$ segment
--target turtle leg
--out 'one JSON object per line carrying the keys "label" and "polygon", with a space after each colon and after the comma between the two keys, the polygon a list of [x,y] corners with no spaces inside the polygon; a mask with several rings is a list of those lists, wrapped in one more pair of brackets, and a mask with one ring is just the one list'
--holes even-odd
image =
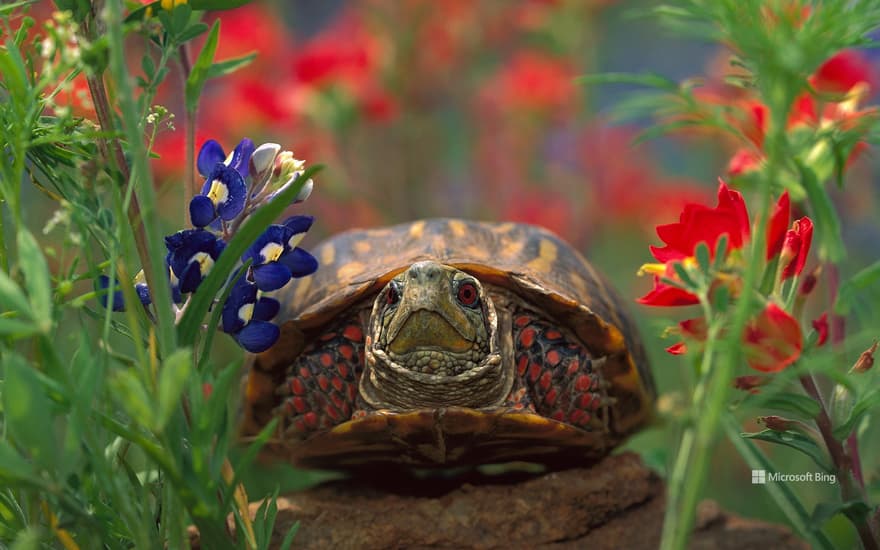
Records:
{"label": "turtle leg", "polygon": [[[572,338],[565,335],[551,321],[540,318],[530,311],[519,311],[513,318],[513,339],[517,380],[513,388],[524,387],[526,391],[524,396],[519,397],[519,402],[528,401],[527,407],[544,416],[590,430],[607,424],[610,399],[605,392],[605,385],[598,370],[601,360],[592,357],[586,348]],[[511,400],[510,406],[517,408],[517,401]],[[517,397],[513,391],[510,397]]]}
{"label": "turtle leg", "polygon": [[305,437],[314,431],[326,429],[350,419],[355,407],[364,354],[364,338],[362,328],[355,318],[324,334],[307,346],[288,369],[287,378],[277,391],[281,398],[278,413],[282,420],[284,433],[291,437]]}

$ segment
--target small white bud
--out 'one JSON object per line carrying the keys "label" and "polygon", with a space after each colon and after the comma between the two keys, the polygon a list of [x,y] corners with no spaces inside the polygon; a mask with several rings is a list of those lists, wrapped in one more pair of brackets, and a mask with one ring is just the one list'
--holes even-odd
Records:
{"label": "small white bud", "polygon": [[271,169],[274,165],[276,157],[281,149],[281,145],[274,143],[264,143],[255,149],[250,159],[251,167],[251,171],[256,174],[260,174]]}

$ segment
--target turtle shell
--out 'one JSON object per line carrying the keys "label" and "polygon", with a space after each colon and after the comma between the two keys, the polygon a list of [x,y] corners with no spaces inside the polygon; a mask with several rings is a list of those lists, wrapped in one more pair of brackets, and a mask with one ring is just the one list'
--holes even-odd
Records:
{"label": "turtle shell", "polygon": [[478,278],[482,283],[507,289],[577,336],[594,357],[603,357],[602,374],[616,402],[603,432],[590,432],[531,413],[464,409],[459,407],[375,414],[352,420],[289,445],[280,440],[270,447],[296,462],[304,465],[349,464],[407,456],[407,449],[438,438],[446,456],[438,458],[438,463],[481,462],[483,454],[495,462],[524,456],[550,456],[571,447],[581,449],[585,455],[600,456],[649,419],[656,393],[646,356],[634,323],[618,295],[581,254],[549,230],[526,224],[477,222],[452,219],[432,219],[374,229],[348,231],[323,242],[312,250],[321,266],[313,276],[293,281],[275,297],[283,304],[277,321],[283,322],[281,338],[271,349],[252,358],[246,387],[243,432],[254,435],[271,416],[276,388],[283,381],[286,370],[307,344],[329,324],[372,299],[394,277],[416,262],[430,260],[457,268]]}

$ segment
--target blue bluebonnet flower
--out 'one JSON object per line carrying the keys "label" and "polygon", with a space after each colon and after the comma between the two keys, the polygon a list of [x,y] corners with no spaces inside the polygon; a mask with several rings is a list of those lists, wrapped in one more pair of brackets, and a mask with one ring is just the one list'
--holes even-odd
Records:
{"label": "blue bluebonnet flower", "polygon": [[[142,304],[146,306],[151,303],[151,299],[149,290],[143,278],[142,270],[135,278],[135,289]],[[100,275],[97,280],[98,286],[98,291],[102,291],[99,297],[99,302],[104,308],[108,308],[109,298],[109,293],[107,290],[110,284],[110,278],[105,275]],[[125,311],[125,305],[123,292],[120,288],[118,279],[115,283],[115,289],[113,293],[113,306],[112,311],[118,312]]]}
{"label": "blue bluebonnet flower", "polygon": [[227,158],[222,148],[215,140],[207,140],[200,151],[197,163],[199,171],[206,179],[200,194],[193,197],[189,205],[191,221],[195,227],[205,227],[219,218],[228,222],[243,212],[248,192],[246,182],[249,172],[250,158],[256,148],[250,139],[244,138]]}
{"label": "blue bluebonnet flower", "polygon": [[168,254],[166,260],[171,268],[172,274],[178,278],[180,293],[185,294],[195,291],[198,286],[210,270],[222,251],[225,247],[225,242],[210,232],[202,229],[180,231],[165,238]]}
{"label": "blue bluebonnet flower", "polygon": [[[107,290],[110,284],[110,278],[105,275],[100,275],[98,278],[98,291],[101,292],[99,296],[99,302],[105,309],[108,307],[109,297],[109,293]],[[115,283],[116,290],[113,293],[113,301],[112,310],[118,312],[125,311],[124,299],[122,290],[119,289],[119,283],[118,279]]]}
{"label": "blue bluebonnet flower", "polygon": [[280,334],[280,328],[269,321],[276,316],[281,306],[278,301],[268,297],[260,296],[256,285],[242,277],[235,284],[222,309],[222,330],[230,335],[246,350],[253,353],[258,353],[266,350],[276,342]]}
{"label": "blue bluebonnet flower", "polygon": [[317,260],[308,252],[297,246],[314,221],[312,216],[293,216],[280,225],[271,225],[254,243],[242,257],[242,261],[252,260],[251,271],[253,279],[260,290],[269,291],[280,289],[294,277],[302,277],[313,273],[317,268]]}

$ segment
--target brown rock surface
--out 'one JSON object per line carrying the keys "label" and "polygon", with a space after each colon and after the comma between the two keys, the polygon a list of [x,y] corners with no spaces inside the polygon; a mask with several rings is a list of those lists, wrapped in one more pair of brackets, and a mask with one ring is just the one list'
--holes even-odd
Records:
{"label": "brown rock surface", "polygon": [[[394,482],[374,476],[372,485],[356,484],[350,480],[329,483],[278,499],[277,540],[296,520],[301,522],[294,544],[295,548],[374,549],[397,548],[478,548],[482,549],[541,548],[639,549],[657,547],[664,513],[663,482],[632,453],[609,457],[591,468],[565,470],[541,475],[472,478],[464,482],[394,478]],[[710,502],[701,505],[691,547],[697,549],[802,549],[808,546],[785,528],[729,515]]]}

